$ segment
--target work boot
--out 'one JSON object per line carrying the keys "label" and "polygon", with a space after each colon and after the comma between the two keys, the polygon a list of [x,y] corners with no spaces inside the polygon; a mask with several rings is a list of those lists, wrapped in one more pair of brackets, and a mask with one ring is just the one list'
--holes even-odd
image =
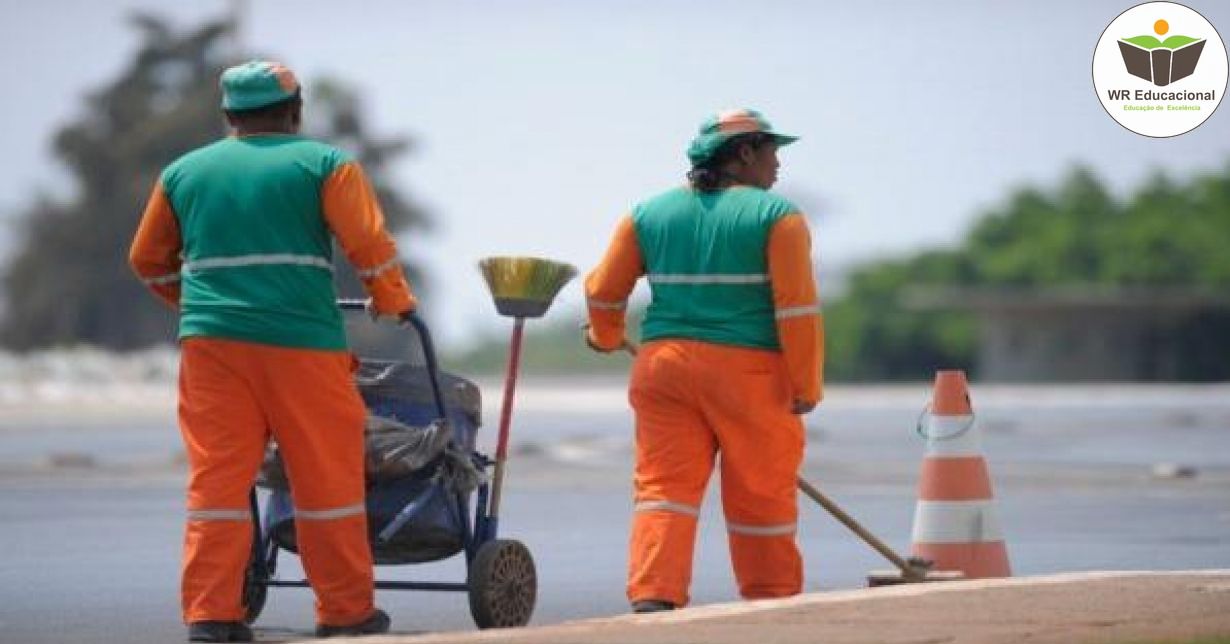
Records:
{"label": "work boot", "polygon": [[634,613],[649,613],[674,610],[676,608],[675,604],[667,601],[654,599],[640,600],[632,602],[632,608]]}
{"label": "work boot", "polygon": [[316,628],[316,637],[323,638],[342,636],[356,636],[380,634],[388,631],[392,622],[387,613],[380,609],[376,609],[369,617],[358,623],[346,626],[318,624]]}
{"label": "work boot", "polygon": [[236,621],[201,621],[188,624],[188,642],[252,642],[254,638],[252,630],[244,623]]}

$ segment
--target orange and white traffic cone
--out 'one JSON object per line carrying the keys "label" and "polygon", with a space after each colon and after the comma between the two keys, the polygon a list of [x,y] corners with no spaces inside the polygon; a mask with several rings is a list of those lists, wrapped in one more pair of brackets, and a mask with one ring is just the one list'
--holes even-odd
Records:
{"label": "orange and white traffic cone", "polygon": [[919,485],[912,540],[912,554],[935,561],[935,570],[960,570],[969,578],[1005,577],[1011,575],[1003,533],[994,502],[988,469],[982,454],[964,372],[959,370],[937,371],[929,419],[919,424],[919,431],[927,440]]}

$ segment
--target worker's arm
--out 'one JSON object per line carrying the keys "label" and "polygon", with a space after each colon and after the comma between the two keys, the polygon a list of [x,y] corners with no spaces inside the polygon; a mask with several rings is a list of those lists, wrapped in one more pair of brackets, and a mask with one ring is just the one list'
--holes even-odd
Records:
{"label": "worker's arm", "polygon": [[181,236],[177,219],[160,181],[155,186],[148,201],[129,252],[129,263],[136,274],[155,294],[174,309],[178,309],[180,300]]}
{"label": "worker's arm", "polygon": [[789,373],[796,411],[808,411],[822,399],[823,391],[824,330],[823,321],[810,253],[811,239],[806,220],[803,215],[795,213],[784,217],[775,224],[770,233],[767,252],[779,340]]}
{"label": "worker's arm", "polygon": [[371,298],[374,312],[381,315],[398,315],[410,312],[417,308],[417,302],[406,280],[394,240],[384,227],[384,216],[376,198],[374,191],[358,163],[348,162],[338,167],[326,180],[322,189],[322,208],[327,224],[335,236]]}
{"label": "worker's arm", "polygon": [[600,264],[586,277],[585,284],[589,321],[588,340],[592,347],[602,351],[614,351],[625,345],[625,317],[628,299],[638,278],[644,273],[643,260],[631,216],[624,216],[618,223],[614,236]]}

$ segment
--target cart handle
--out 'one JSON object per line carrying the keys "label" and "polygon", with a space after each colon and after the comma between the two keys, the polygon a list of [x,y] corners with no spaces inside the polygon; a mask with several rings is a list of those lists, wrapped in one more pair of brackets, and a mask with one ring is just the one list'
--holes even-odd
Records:
{"label": "cart handle", "polygon": [[[438,363],[431,335],[426,324],[416,312],[412,311],[405,315],[402,319],[416,330],[420,338],[432,388],[433,397],[440,419],[447,421],[447,414],[438,375]],[[337,299],[337,305],[343,312],[367,312],[367,304],[365,300],[355,299]]]}

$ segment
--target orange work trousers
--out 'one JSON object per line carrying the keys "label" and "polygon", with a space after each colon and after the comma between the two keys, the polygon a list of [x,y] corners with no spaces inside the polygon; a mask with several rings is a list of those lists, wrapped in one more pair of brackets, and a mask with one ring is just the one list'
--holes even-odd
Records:
{"label": "orange work trousers", "polygon": [[634,364],[629,396],[636,415],[635,503],[630,548],[627,594],[630,601],[657,599],[683,606],[688,603],[696,528],[701,501],[716,459],[720,462],[722,499],[732,563],[741,595],[748,599],[788,596],[801,592],[803,563],[795,541],[797,514],[796,479],[805,446],[801,418],[791,413],[791,392],[785,363],[780,353],[685,340],[663,340],[644,344]]}
{"label": "orange work trousers", "polygon": [[354,359],[348,352],[296,349],[196,336],[182,342],[179,390],[179,420],[190,469],[187,490],[187,517],[182,570],[182,605],[184,622],[242,620],[245,612],[240,597],[253,536],[248,498],[270,436],[277,440],[291,482],[298,544],[304,569],[315,593],[318,623],[344,626],[364,620],[374,611],[372,557],[368,541],[365,508],[363,435],[365,408],[352,381]]}

